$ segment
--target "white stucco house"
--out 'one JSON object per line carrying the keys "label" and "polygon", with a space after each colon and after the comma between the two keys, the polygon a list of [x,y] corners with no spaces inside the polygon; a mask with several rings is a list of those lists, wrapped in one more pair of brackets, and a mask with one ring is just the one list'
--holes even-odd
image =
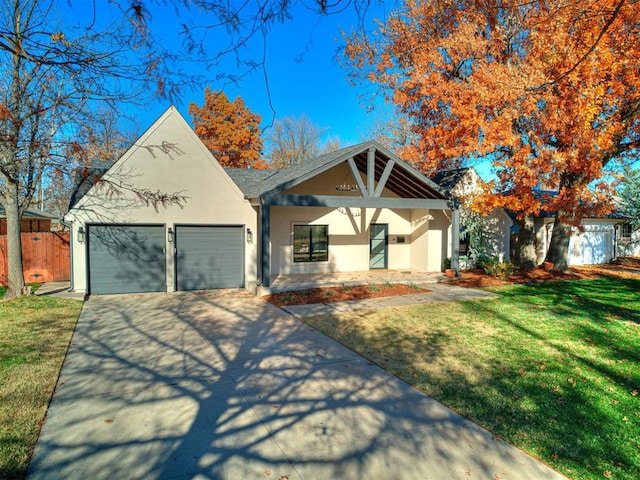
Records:
{"label": "white stucco house", "polygon": [[[311,273],[361,271],[372,269],[397,269],[430,272],[440,271],[446,257],[452,258],[452,267],[457,268],[459,212],[439,186],[377,143],[367,142],[333,152],[284,170],[274,171],[223,169],[175,108],[171,106],[98,181],[79,199],[64,218],[71,228],[72,290],[93,294],[189,290],[219,288],[244,288],[252,292],[267,292],[274,276]],[[156,201],[148,201],[149,193],[156,193]]]}

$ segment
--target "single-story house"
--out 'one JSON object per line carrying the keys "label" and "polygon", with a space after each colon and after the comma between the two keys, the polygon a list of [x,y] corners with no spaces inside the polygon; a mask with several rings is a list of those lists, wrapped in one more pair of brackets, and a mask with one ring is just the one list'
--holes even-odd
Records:
{"label": "single-story house", "polygon": [[186,290],[241,287],[253,292],[267,292],[275,275],[393,269],[439,272],[448,256],[457,269],[459,211],[440,187],[376,142],[361,143],[279,171],[223,169],[175,108],[171,106],[102,177],[92,185],[64,217],[71,228],[72,289],[90,294]]}
{"label": "single-story house", "polygon": [[[57,215],[41,210],[32,208],[25,210],[22,218],[21,227],[21,233],[48,232],[52,230],[52,221],[56,221],[59,219]],[[7,226],[5,208],[0,203],[0,235],[7,235]]]}
{"label": "single-story house", "polygon": [[468,255],[471,250],[477,250],[480,254],[496,258],[501,261],[510,259],[510,234],[514,221],[506,210],[502,208],[498,208],[481,212],[483,226],[486,230],[483,236],[483,245],[470,245],[469,235],[463,234],[468,226],[464,224],[466,217],[471,215],[467,209],[465,212],[465,204],[470,203],[474,198],[482,193],[484,188],[484,182],[477,172],[473,167],[455,169],[440,171],[432,178],[446,193],[458,199],[461,205],[461,230],[459,251],[461,260],[460,268],[472,268],[476,266]]}

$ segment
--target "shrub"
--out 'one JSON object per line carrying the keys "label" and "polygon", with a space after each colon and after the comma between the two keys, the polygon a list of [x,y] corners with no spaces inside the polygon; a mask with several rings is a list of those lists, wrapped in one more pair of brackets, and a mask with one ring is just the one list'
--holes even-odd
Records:
{"label": "shrub", "polygon": [[486,274],[496,277],[502,280],[506,279],[517,272],[517,268],[512,264],[508,261],[501,262],[498,258],[492,258],[482,261],[480,264],[480,266]]}

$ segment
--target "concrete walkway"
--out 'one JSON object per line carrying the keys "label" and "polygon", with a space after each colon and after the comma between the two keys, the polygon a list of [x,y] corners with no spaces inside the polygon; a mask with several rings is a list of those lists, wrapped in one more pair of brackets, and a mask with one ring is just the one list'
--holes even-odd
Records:
{"label": "concrete walkway", "polygon": [[371,479],[562,479],[560,475],[330,339],[256,297],[238,290],[189,293],[93,296],[85,304],[27,475],[30,480],[49,479]]}
{"label": "concrete walkway", "polygon": [[67,298],[81,300],[85,300],[85,294],[76,292],[69,291],[70,287],[70,283],[66,281],[60,282],[47,282],[42,285],[35,291],[35,295],[40,296],[51,296],[59,298]]}
{"label": "concrete walkway", "polygon": [[275,275],[270,278],[270,287],[264,288],[260,295],[320,287],[341,286],[351,286],[390,282],[395,283],[417,284],[436,283],[448,280],[440,272],[423,272],[408,270],[391,270],[382,269],[350,272],[333,272],[305,274]]}
{"label": "concrete walkway", "polygon": [[452,301],[482,298],[495,297],[496,293],[480,290],[439,283],[418,285],[430,292],[395,296],[366,299],[303,305],[287,306],[281,309],[295,317],[302,318],[323,315],[359,311],[376,310],[381,308],[390,307],[406,306],[445,301]]}

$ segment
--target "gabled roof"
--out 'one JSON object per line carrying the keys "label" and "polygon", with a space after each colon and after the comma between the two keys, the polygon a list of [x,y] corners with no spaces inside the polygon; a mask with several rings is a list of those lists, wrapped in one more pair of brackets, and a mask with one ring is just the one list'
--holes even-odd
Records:
{"label": "gabled roof", "polygon": [[228,173],[241,189],[247,198],[256,198],[288,189],[305,181],[335,166],[352,158],[358,170],[366,175],[369,149],[373,148],[375,152],[375,175],[376,181],[380,179],[388,162],[392,159],[395,163],[386,183],[386,188],[400,196],[410,198],[445,198],[446,194],[440,187],[421,173],[374,141],[368,141],[321,155],[315,158],[292,166],[286,169],[274,171],[263,171],[240,169],[226,169]]}
{"label": "gabled roof", "polygon": [[109,169],[114,164],[112,162],[96,160],[91,162],[89,166],[75,171],[74,184],[69,203],[68,209],[70,209],[78,203],[78,202],[91,188]]}
{"label": "gabled roof", "polygon": [[263,184],[267,178],[278,172],[273,170],[261,170],[245,168],[224,168],[226,172],[240,189],[246,197],[255,197],[259,195]]}
{"label": "gabled roof", "polygon": [[[26,209],[23,215],[23,219],[45,220],[46,219],[57,219],[58,215],[52,213],[37,209],[31,209]],[[6,213],[3,205],[0,203],[0,218],[6,218]]]}
{"label": "gabled roof", "polygon": [[447,193],[450,194],[452,189],[455,188],[464,177],[472,168],[468,167],[455,169],[447,170],[440,171],[431,179],[436,183]]}
{"label": "gabled roof", "polygon": [[[557,196],[559,192],[554,190],[533,189],[533,194],[535,198],[541,201],[543,206],[547,203],[547,199]],[[622,220],[631,218],[616,210],[604,216],[594,217],[596,216],[586,216],[583,218],[590,219],[598,218],[609,219],[618,219]],[[551,218],[556,216],[556,212],[549,210],[541,210],[535,218]],[[517,214],[509,210],[509,214],[515,219]]]}

